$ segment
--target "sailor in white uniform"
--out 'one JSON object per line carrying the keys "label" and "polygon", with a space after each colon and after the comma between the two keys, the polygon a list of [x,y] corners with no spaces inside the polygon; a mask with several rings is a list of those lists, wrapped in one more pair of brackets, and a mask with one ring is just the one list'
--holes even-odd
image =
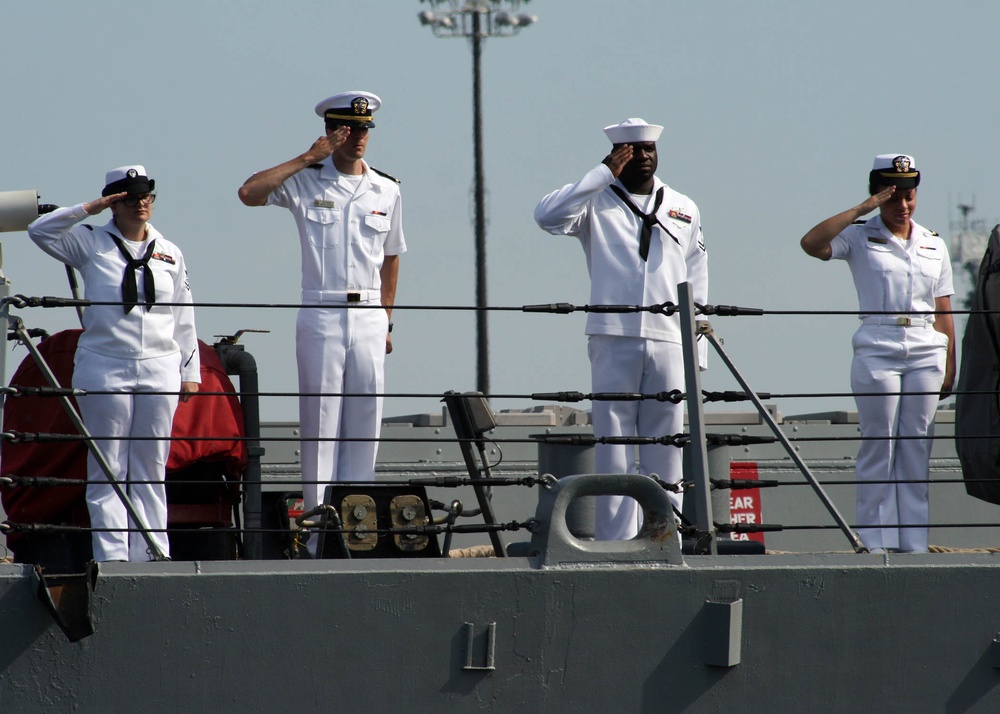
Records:
{"label": "sailor in white uniform", "polygon": [[[857,459],[857,517],[860,539],[870,550],[920,552],[928,550],[929,503],[928,498],[929,462],[937,402],[949,396],[955,377],[954,325],[950,297],[954,293],[951,264],[946,243],[935,233],[913,222],[920,176],[912,156],[901,154],[877,155],[869,176],[869,199],[816,225],[800,240],[805,253],[824,260],[837,259],[848,261],[858,295],[861,324],[853,338],[852,389],[856,394],[879,393],[885,396],[856,396],[862,440]],[[880,213],[867,221],[857,220],[878,208]]]}
{"label": "sailor in white uniform", "polygon": [[[633,118],[603,130],[613,146],[611,153],[579,181],[545,196],[535,209],[535,222],[548,233],[578,237],[584,250],[591,281],[590,304],[639,305],[648,306],[667,302],[678,303],[677,284],[690,282],[696,303],[706,304],[708,286],[707,257],[698,208],[692,200],[668,187],[657,176],[657,142],[664,127]],[[679,317],[645,312],[632,313],[590,313],[586,324],[593,392],[640,392],[648,394],[685,388]],[[683,407],[668,401],[595,401],[593,405],[594,436],[670,436],[683,431]],[[626,539],[638,534],[642,516],[634,499],[618,496],[598,498],[595,516],[595,536],[600,540]],[[682,482],[682,453],[676,446],[640,445],[638,473],[657,476],[670,483]],[[635,473],[632,446],[601,444],[595,448],[595,469],[600,473]],[[680,510],[682,493],[669,493],[672,503]],[[700,345],[700,360],[703,369],[706,355],[704,343]]]}
{"label": "sailor in white uniform", "polygon": [[[184,259],[180,249],[148,223],[153,208],[155,181],[148,178],[143,166],[133,164],[108,171],[101,199],[55,210],[38,218],[28,228],[29,237],[47,253],[81,272],[85,285],[85,299],[119,304],[88,306],[84,311],[82,332],[74,360],[73,388],[115,392],[76,397],[85,424],[92,435],[109,438],[96,441],[117,480],[130,482],[124,488],[162,554],[169,557],[166,495],[164,481],[174,414],[179,398],[186,401],[202,381],[191,294]],[[94,559],[144,561],[152,559],[146,541],[127,516],[126,509],[92,455],[88,459],[86,496],[93,534]],[[77,223],[110,207],[113,220],[100,227]],[[170,308],[157,303],[182,303]]]}
{"label": "sailor in white uniform", "polygon": [[251,176],[239,190],[240,201],[249,206],[276,205],[290,210],[298,228],[302,259],[302,301],[304,305],[297,318],[297,356],[300,393],[372,394],[374,396],[300,396],[304,506],[309,510],[322,502],[328,482],[373,480],[381,422],[385,355],[392,351],[390,316],[396,293],[399,257],[406,249],[402,225],[401,198],[397,179],[370,167],[363,159],[380,99],[370,92],[352,91],[331,96],[318,104],[314,111],[325,120],[326,132],[306,152],[286,162]]}

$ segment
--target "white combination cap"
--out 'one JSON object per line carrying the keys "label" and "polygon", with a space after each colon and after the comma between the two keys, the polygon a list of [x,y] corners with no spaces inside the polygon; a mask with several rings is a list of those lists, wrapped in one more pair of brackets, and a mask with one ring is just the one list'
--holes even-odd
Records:
{"label": "white combination cap", "polygon": [[381,107],[381,99],[373,93],[362,91],[349,91],[334,95],[323,100],[316,105],[315,110],[316,114],[328,121],[339,122],[351,126],[358,126],[375,127],[372,114]]}
{"label": "white combination cap", "polygon": [[660,136],[663,129],[662,125],[649,124],[640,118],[630,118],[620,123],[603,128],[605,133],[612,144],[656,142]]}
{"label": "white combination cap", "polygon": [[913,188],[920,184],[920,172],[916,169],[915,161],[912,156],[903,154],[882,154],[875,157],[872,170],[869,177],[870,182],[875,185],[894,185],[900,188]]}

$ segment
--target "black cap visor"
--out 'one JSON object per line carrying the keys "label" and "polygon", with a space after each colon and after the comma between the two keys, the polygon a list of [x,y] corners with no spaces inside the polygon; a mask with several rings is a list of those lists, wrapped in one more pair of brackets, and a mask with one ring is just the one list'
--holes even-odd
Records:
{"label": "black cap visor", "polygon": [[143,176],[135,176],[137,177],[126,178],[113,182],[105,187],[102,192],[102,197],[124,192],[130,195],[142,195],[150,193],[155,189],[155,181]]}
{"label": "black cap visor", "polygon": [[874,186],[881,185],[891,185],[903,189],[916,188],[920,182],[920,175],[919,171],[914,171],[902,173],[888,170],[884,171],[878,170],[872,170],[869,176],[869,183]]}

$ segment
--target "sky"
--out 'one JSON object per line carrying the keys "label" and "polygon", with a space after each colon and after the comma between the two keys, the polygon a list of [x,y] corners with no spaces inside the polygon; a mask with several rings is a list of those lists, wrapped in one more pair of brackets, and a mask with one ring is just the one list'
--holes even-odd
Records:
{"label": "sky", "polygon": [[[858,304],[846,264],[820,262],[803,254],[797,241],[814,223],[863,201],[873,156],[883,153],[912,153],[923,176],[915,220],[947,237],[959,203],[976,203],[976,215],[991,228],[1000,212],[1000,173],[994,167],[1000,82],[994,51],[999,2],[737,0],[710,2],[647,0],[599,4],[572,0],[533,0],[520,8],[539,19],[514,37],[486,39],[482,56],[484,166],[488,196],[488,305],[502,307],[558,302],[586,305],[590,295],[583,253],[576,239],[545,234],[532,221],[540,197],[583,176],[609,152],[602,127],[635,116],[666,126],[658,144],[660,178],[698,203],[710,254],[710,303],[778,310],[855,310]],[[0,192],[36,188],[45,203],[70,205],[98,197],[107,169],[130,163],[144,164],[159,190],[152,223],[184,251],[196,302],[247,304],[247,308],[197,308],[198,333],[203,340],[249,328],[269,330],[240,340],[258,361],[261,391],[295,392],[294,309],[255,306],[299,304],[299,247],[292,217],[277,207],[246,208],[236,196],[247,176],[301,154],[323,131],[313,105],[331,94],[360,88],[383,99],[365,158],[401,180],[408,251],[401,259],[393,353],[387,360],[387,393],[427,395],[475,389],[475,313],[407,308],[474,305],[472,66],[469,40],[435,37],[416,17],[429,6],[416,0],[141,2],[56,0],[30,3],[0,0],[0,142]],[[712,324],[736,365],[757,391],[785,394],[849,392],[850,338],[858,322],[852,316],[713,317]],[[491,393],[505,395],[591,389],[583,313],[538,316],[500,310],[489,314]],[[4,272],[20,295],[70,295],[64,269],[18,232],[0,233]],[[78,326],[72,310],[16,310],[29,326],[54,330]],[[386,416],[441,411],[434,396],[395,396],[386,400]],[[784,398],[776,402],[784,415],[851,407],[851,400]],[[295,420],[295,398],[271,397],[261,405],[266,421]],[[702,387],[715,390],[739,388],[718,358],[711,358]],[[527,399],[502,398],[495,409],[533,406]],[[26,351],[8,351],[8,376]]]}

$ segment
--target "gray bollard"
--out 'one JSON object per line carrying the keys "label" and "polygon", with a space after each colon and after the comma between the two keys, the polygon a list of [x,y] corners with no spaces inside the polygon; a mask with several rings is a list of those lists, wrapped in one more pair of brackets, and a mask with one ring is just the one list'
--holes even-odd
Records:
{"label": "gray bollard", "polygon": [[[540,442],[538,446],[538,465],[539,475],[550,474],[557,478],[581,474],[593,474],[595,469],[594,462],[594,447],[568,444],[555,444]],[[595,496],[582,496],[575,499],[567,510],[566,524],[571,534],[578,539],[595,539]]]}

